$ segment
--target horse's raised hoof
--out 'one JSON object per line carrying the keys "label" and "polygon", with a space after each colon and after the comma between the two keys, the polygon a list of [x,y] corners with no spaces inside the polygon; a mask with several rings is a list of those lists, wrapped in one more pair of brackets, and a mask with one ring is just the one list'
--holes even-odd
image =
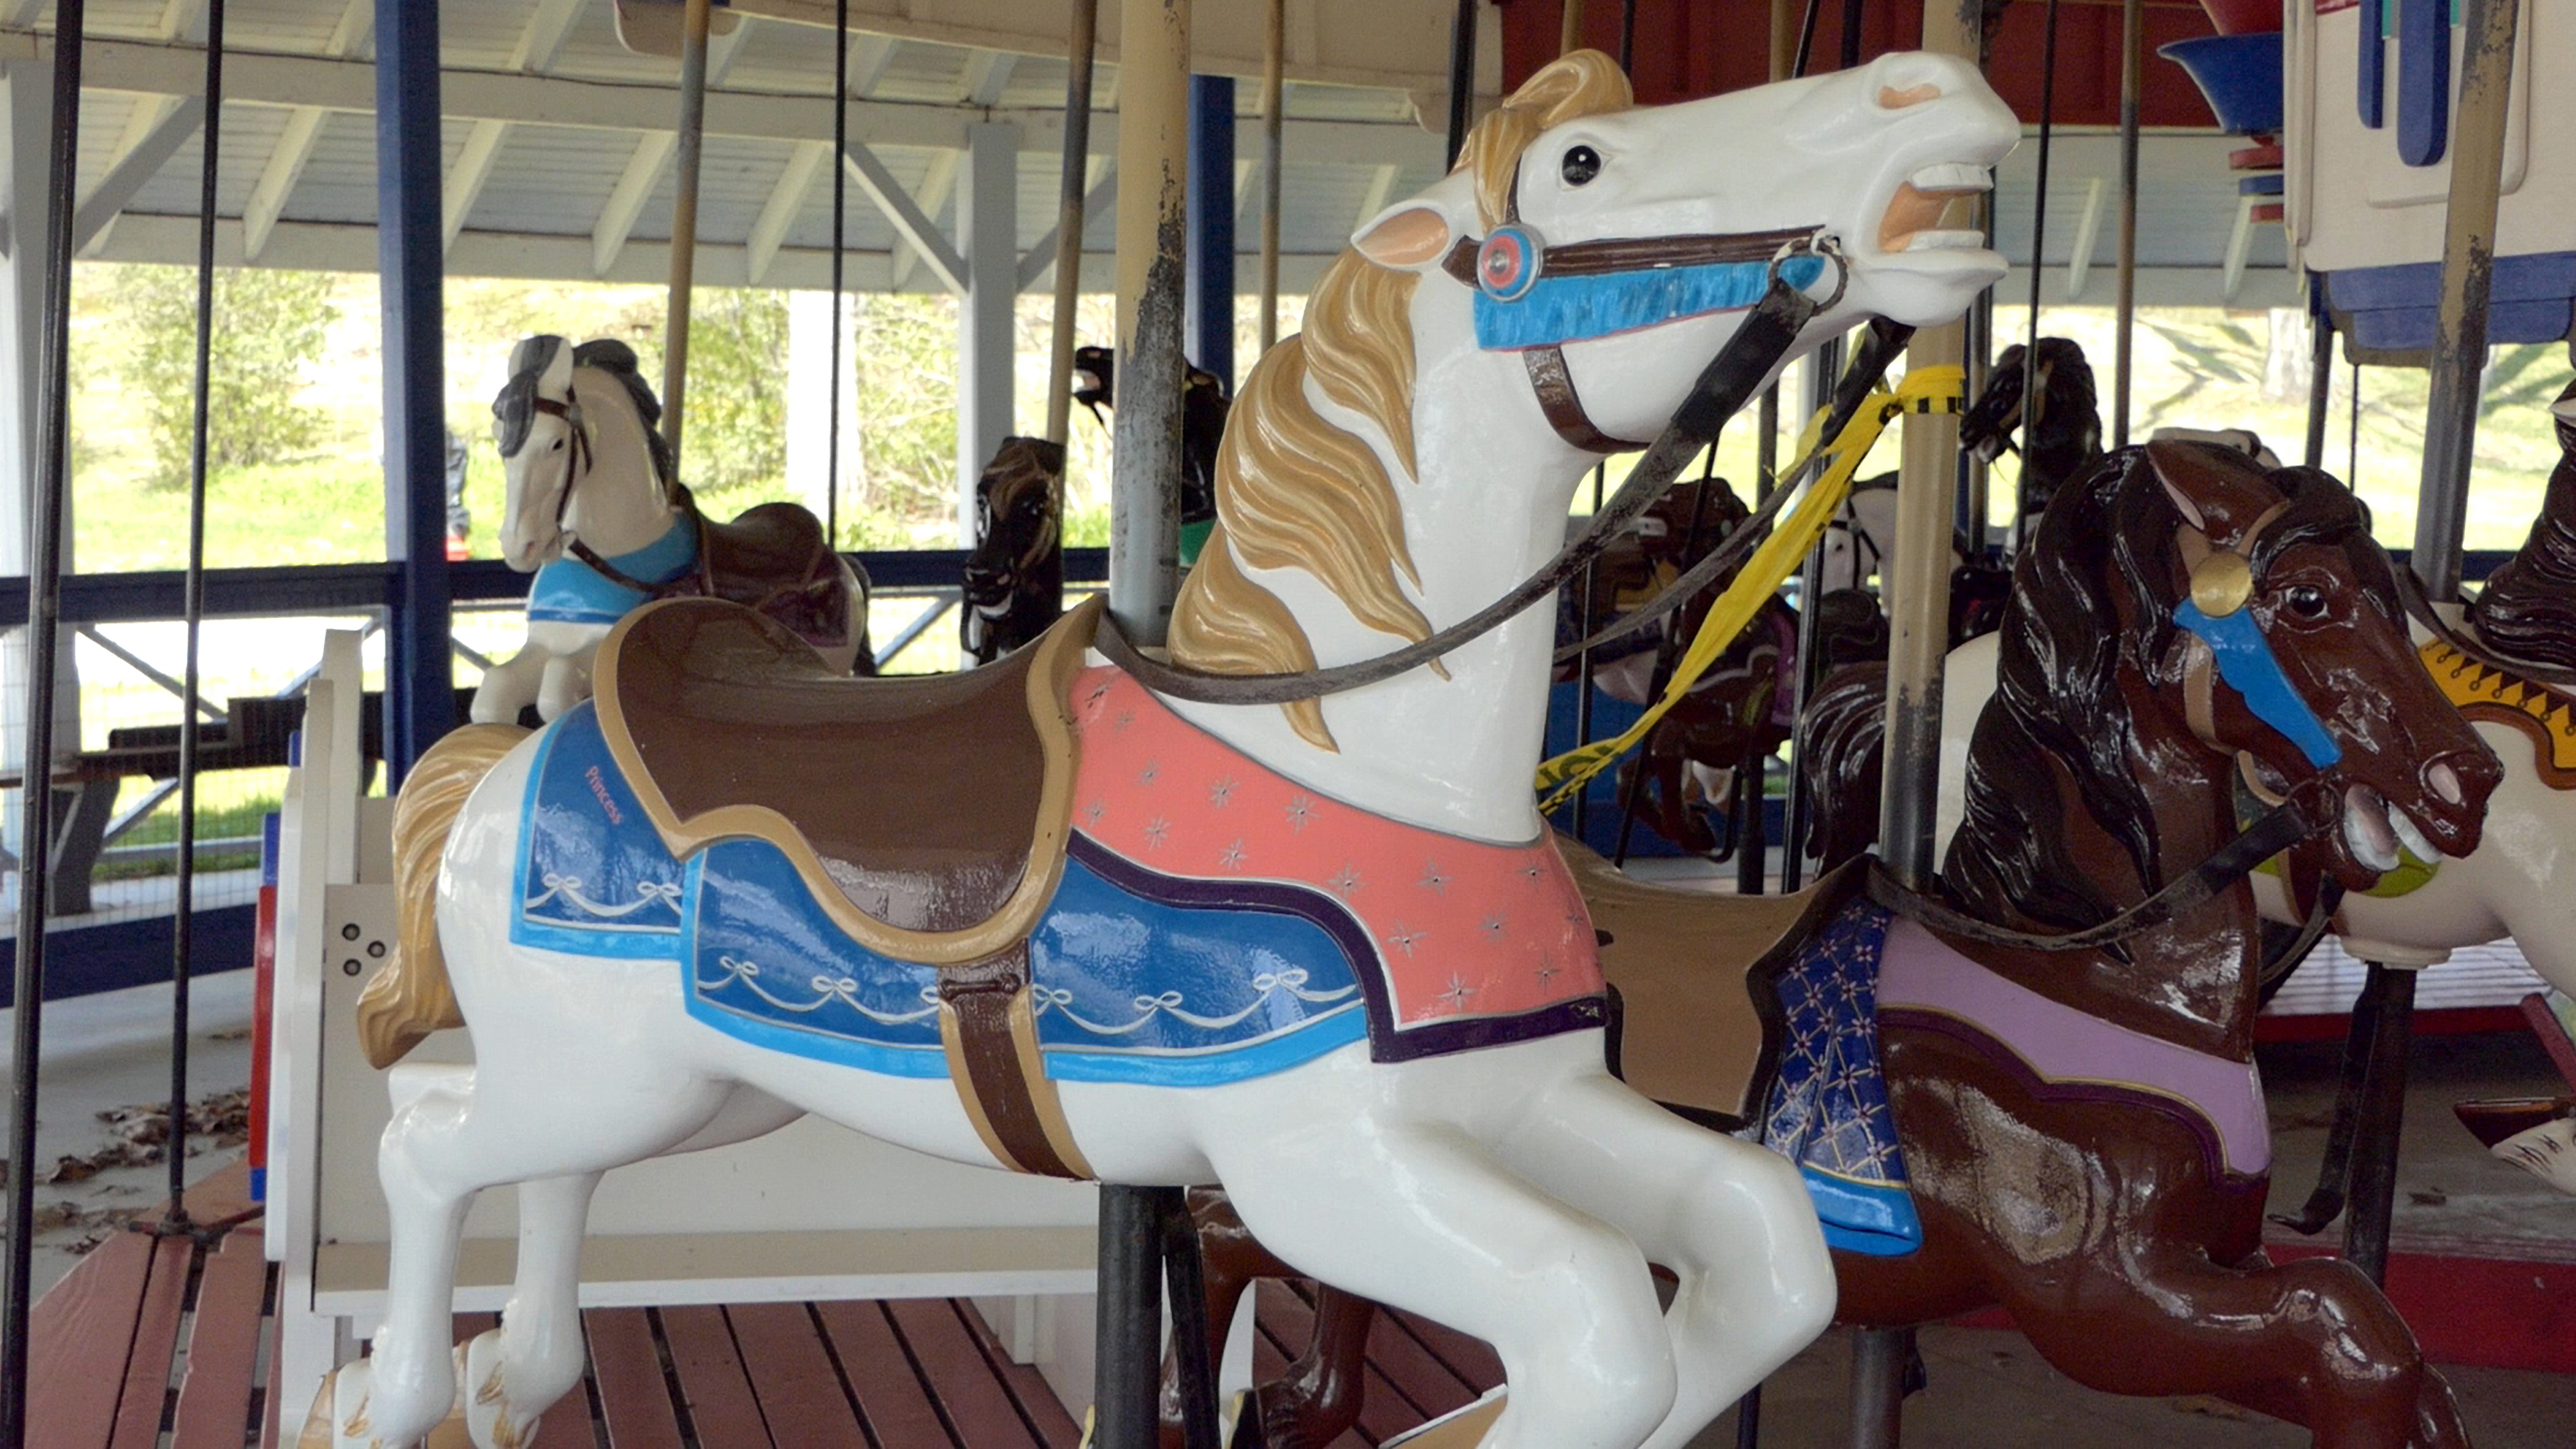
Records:
{"label": "horse's raised hoof", "polygon": [[1381,1449],[1472,1449],[1482,1443],[1505,1409],[1507,1388],[1498,1386],[1473,1403],[1385,1441]]}
{"label": "horse's raised hoof", "polygon": [[2576,1104],[2565,1098],[2532,1098],[2528,1099],[2492,1099],[2458,1103],[2454,1110],[2462,1122],[2498,1158],[2530,1172],[2563,1193],[2576,1195],[2576,1116],[2569,1115]]}
{"label": "horse's raised hoof", "polygon": [[492,1329],[479,1334],[460,1350],[460,1397],[464,1425],[469,1432],[474,1449],[523,1449],[535,1441],[539,1416],[512,1413],[503,1388],[500,1330]]}

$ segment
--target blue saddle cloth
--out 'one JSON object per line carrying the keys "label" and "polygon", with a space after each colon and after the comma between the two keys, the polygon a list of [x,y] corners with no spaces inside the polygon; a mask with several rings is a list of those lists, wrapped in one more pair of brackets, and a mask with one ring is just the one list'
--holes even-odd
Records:
{"label": "blue saddle cloth", "polygon": [[[935,968],[891,959],[861,946],[831,921],[783,852],[759,839],[725,839],[679,860],[664,845],[608,752],[592,705],[586,702],[551,725],[532,767],[521,824],[514,943],[586,956],[668,960],[682,972],[689,1014],[722,1033],[765,1047],[888,1075],[945,1077]],[[1208,904],[1203,886],[1138,867],[1075,835],[1058,889],[1029,940],[1032,1007],[1049,1078],[1196,1087],[1281,1071],[1366,1037],[1366,1014],[1347,911],[1322,891],[1265,883],[1259,903]]]}
{"label": "blue saddle cloth", "polygon": [[1912,1201],[1879,1060],[1875,996],[1889,912],[1857,899],[1831,918],[1770,980],[1778,1001],[1776,1068],[1757,1121],[1741,1134],[1789,1158],[1801,1171],[1831,1247],[1876,1256],[1901,1256],[1921,1246],[1922,1230]]}

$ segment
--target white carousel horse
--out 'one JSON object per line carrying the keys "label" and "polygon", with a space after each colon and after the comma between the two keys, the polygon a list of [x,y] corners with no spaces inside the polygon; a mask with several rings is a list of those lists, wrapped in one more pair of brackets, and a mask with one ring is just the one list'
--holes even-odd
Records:
{"label": "white carousel horse", "polygon": [[839,672],[849,672],[865,643],[866,587],[846,563],[819,555],[820,527],[797,505],[764,505],[730,525],[705,524],[672,478],[667,447],[656,430],[661,410],[626,344],[608,338],[574,345],[559,336],[541,335],[522,340],[512,351],[511,376],[494,401],[495,435],[507,479],[501,540],[504,560],[514,571],[532,572],[525,643],[518,653],[487,671],[471,705],[474,723],[510,724],[532,703],[548,722],[590,696],[592,660],[610,625],[659,591],[704,592],[711,572],[702,551],[747,533],[763,555],[753,566],[789,587],[809,582],[828,596],[820,615],[838,615],[840,627],[803,631]]}
{"label": "white carousel horse", "polygon": [[[406,909],[434,909],[434,935],[411,925],[366,1038],[381,1061],[436,1025],[470,1023],[474,1069],[400,1069],[379,1163],[391,1217],[389,1307],[370,1360],[341,1369],[316,1406],[336,1444],[408,1444],[460,1404],[476,1444],[527,1443],[536,1416],[581,1376],[575,1262],[591,1188],[614,1165],[763,1134],[806,1112],[948,1159],[1134,1184],[1223,1183],[1261,1239],[1306,1272],[1492,1341],[1513,1392],[1433,1442],[1503,1449],[1676,1449],[1827,1324],[1833,1273],[1800,1177],[1781,1159],[1663,1112],[1606,1073],[1596,938],[1532,803],[1553,640],[1545,603],[1416,672],[1295,708],[1170,704],[1083,655],[1095,609],[993,667],[921,682],[837,682],[775,630],[712,604],[677,600],[637,610],[600,650],[599,698],[532,737],[461,730],[415,769],[397,812]],[[1253,371],[1225,445],[1219,525],[1174,610],[1171,653],[1183,665],[1237,674],[1355,660],[1474,612],[1549,559],[1593,442],[1657,432],[1772,274],[1823,292],[1829,258],[1796,247],[1823,232],[1839,238],[1847,286],[1791,353],[1875,314],[1922,325],[1954,318],[2003,268],[1974,232],[1938,229],[1945,203],[1983,188],[2020,129],[1971,65],[1927,54],[1671,107],[1636,110],[1613,63],[1582,51],[1545,68],[1478,127],[1453,174],[1371,220],[1318,286],[1306,328]],[[447,1345],[459,1222],[480,1188],[519,1183],[519,1280],[502,1326],[462,1349],[462,1399]],[[1680,1275],[1670,1312],[1659,1310],[1649,1259]]]}

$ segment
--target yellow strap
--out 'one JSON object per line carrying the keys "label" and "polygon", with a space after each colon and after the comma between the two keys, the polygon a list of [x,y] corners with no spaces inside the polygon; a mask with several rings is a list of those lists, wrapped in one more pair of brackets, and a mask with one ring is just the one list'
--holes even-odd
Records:
{"label": "yellow strap", "polygon": [[[1575,791],[1641,741],[1686,694],[1753,620],[1763,601],[1774,595],[1812,548],[1847,497],[1855,475],[1889,420],[1903,413],[1956,413],[1960,407],[1965,375],[1961,366],[1914,367],[1893,390],[1873,390],[1833,442],[1831,465],[1753,555],[1710,610],[1661,693],[1635,723],[1616,737],[1589,743],[1541,763],[1536,780],[1543,813],[1555,811]],[[1794,476],[1815,452],[1827,414],[1820,410],[1800,436],[1800,464],[1787,471]]]}

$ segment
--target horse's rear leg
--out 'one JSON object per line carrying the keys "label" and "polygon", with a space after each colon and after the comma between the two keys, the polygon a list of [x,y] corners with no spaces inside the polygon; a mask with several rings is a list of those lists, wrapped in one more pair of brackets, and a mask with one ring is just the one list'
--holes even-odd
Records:
{"label": "horse's rear leg", "polygon": [[519,1185],[517,1258],[512,1296],[504,1308],[501,1327],[478,1336],[466,1346],[463,1393],[468,1428],[478,1445],[519,1445],[533,1442],[537,1416],[581,1382],[587,1352],[578,1315],[579,1254],[591,1198],[602,1174],[593,1172],[527,1181]]}
{"label": "horse's rear leg", "polygon": [[1483,1449],[1634,1449],[1663,1420],[1675,1394],[1674,1368],[1650,1276],[1636,1246],[1619,1232],[1534,1188],[1492,1158],[1482,1144],[1449,1127],[1335,1114],[1324,1104],[1307,1104],[1282,1131],[1239,1131],[1207,1148],[1244,1221],[1280,1258],[1339,1287],[1431,1318],[1494,1344],[1512,1387],[1508,1405],[1483,1442]]}
{"label": "horse's rear leg", "polygon": [[[2045,1295],[2004,1294],[2005,1304],[2042,1357],[2077,1381],[2105,1391],[2135,1395],[2214,1393],[2308,1428],[2320,1449],[2465,1449],[2468,1441],[2446,1383],[2423,1361],[2411,1332],[2384,1296],[2347,1262],[2322,1258],[2243,1269],[2222,1267],[2186,1247],[2149,1248],[2133,1265],[2134,1279],[2094,1273],[2079,1285],[2052,1283]],[[2081,1312],[2064,1312],[2066,1302],[2080,1302]]]}
{"label": "horse's rear leg", "polygon": [[1677,1449],[1829,1326],[1836,1300],[1834,1271],[1805,1186],[1787,1160],[1761,1148],[1700,1128],[1664,1110],[1604,1074],[1576,1077],[1553,1088],[1500,1149],[1513,1166],[1544,1189],[1624,1229],[1654,1262],[1673,1270],[1680,1285],[1665,1319],[1681,1388],[1671,1412],[1647,1443],[1650,1449]]}

